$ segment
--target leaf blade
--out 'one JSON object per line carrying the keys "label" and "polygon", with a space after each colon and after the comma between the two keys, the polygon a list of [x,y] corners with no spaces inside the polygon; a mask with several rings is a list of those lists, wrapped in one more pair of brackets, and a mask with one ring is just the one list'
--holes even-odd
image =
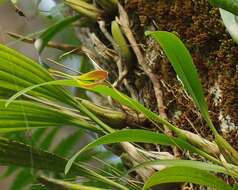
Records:
{"label": "leaf blade", "polygon": [[184,141],[181,139],[173,137],[169,137],[165,135],[145,130],[133,129],[127,129],[125,130],[115,131],[115,132],[108,134],[97,139],[92,142],[79,151],[70,159],[65,167],[65,173],[68,173],[72,165],[79,155],[85,151],[100,145],[110,144],[114,143],[125,142],[134,142],[147,143],[151,143],[163,145],[168,146],[172,145],[184,149],[191,150],[189,151],[205,154],[197,148]]}
{"label": "leaf blade", "polygon": [[39,53],[41,54],[44,49],[47,45],[50,40],[59,32],[64,29],[71,24],[79,19],[81,17],[78,15],[70,17],[69,17],[62,20],[54,24],[45,30],[34,43],[35,46]]}
{"label": "leaf blade", "polygon": [[143,190],[145,190],[151,187],[159,184],[175,182],[188,182],[196,184],[203,185],[210,187],[215,188],[218,190],[232,190],[232,187],[226,184],[221,180],[210,173],[198,169],[187,167],[171,167],[158,172],[151,176],[146,182],[143,188]]}

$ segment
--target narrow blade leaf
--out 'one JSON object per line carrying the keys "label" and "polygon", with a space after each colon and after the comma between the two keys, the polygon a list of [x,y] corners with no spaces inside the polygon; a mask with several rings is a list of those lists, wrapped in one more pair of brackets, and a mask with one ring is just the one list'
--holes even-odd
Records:
{"label": "narrow blade leaf", "polygon": [[78,15],[70,17],[69,17],[62,20],[58,22],[50,27],[40,35],[40,37],[36,40],[34,44],[39,53],[41,53],[50,40],[58,33],[62,30],[64,29],[71,24],[79,19],[81,17]]}
{"label": "narrow blade leaf", "polygon": [[189,167],[202,170],[207,171],[218,173],[222,173],[228,175],[238,178],[238,174],[233,172],[227,168],[223,167],[224,166],[215,165],[215,164],[198,161],[188,160],[155,160],[151,161],[145,162],[136,166],[127,172],[129,173],[136,170],[140,168],[143,168],[148,166],[159,165],[167,167]]}
{"label": "narrow blade leaf", "polygon": [[114,143],[125,142],[129,142],[148,143],[158,144],[162,145],[169,146],[173,145],[185,150],[189,150],[196,153],[205,155],[209,157],[211,157],[205,153],[197,148],[182,140],[178,138],[173,137],[169,137],[165,135],[158,133],[153,132],[144,130],[130,129],[127,130],[123,130],[114,132],[97,139],[91,143],[86,146],[78,152],[70,159],[65,168],[65,173],[67,173],[70,169],[72,165],[77,158],[81,153],[85,151],[93,148],[100,145],[110,144]]}
{"label": "narrow blade leaf", "polygon": [[214,188],[218,190],[232,190],[232,187],[223,182],[222,180],[208,172],[199,169],[188,167],[171,167],[158,172],[151,176],[145,184],[143,188],[143,190],[145,190],[156,185],[165,183],[182,182],[188,182],[209,187]]}
{"label": "narrow blade leaf", "polygon": [[179,38],[175,35],[169,32],[163,31],[159,31],[155,32],[147,32],[146,35],[152,35],[160,45],[163,49],[165,53],[170,61],[174,69],[181,80],[185,88],[190,95],[202,114],[208,125],[212,131],[215,136],[215,140],[220,150],[224,155],[228,162],[238,163],[238,154],[236,150],[220,135],[218,133],[211,120],[209,115],[208,108],[203,92],[202,86],[200,81],[194,64],[193,63],[192,58],[189,52],[185,46]]}
{"label": "narrow blade leaf", "polygon": [[187,92],[190,94],[198,108],[199,108],[205,119],[207,120],[207,117],[209,117],[207,103],[206,103],[202,87],[196,68],[194,64],[191,56],[189,52],[181,40],[174,34],[169,32],[163,31],[159,31],[157,32],[147,32],[146,35],[151,35],[160,45],[163,49],[174,69],[181,80]]}

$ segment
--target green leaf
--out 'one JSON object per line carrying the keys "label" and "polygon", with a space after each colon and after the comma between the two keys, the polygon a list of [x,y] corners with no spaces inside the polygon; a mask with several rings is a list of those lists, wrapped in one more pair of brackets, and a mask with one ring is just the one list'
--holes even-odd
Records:
{"label": "green leaf", "polygon": [[189,167],[202,170],[207,171],[218,173],[222,173],[228,175],[238,178],[238,174],[229,169],[222,166],[216,165],[215,164],[198,161],[188,160],[155,160],[146,162],[143,163],[138,165],[131,169],[127,172],[128,174],[140,168],[144,168],[148,166],[158,165],[168,167]]}
{"label": "green leaf", "polygon": [[[0,73],[1,77],[5,76],[0,82],[0,87],[8,89],[15,91],[19,91],[24,89],[23,92],[24,93],[25,88],[29,87],[25,92],[29,91],[33,94],[30,95],[43,97],[47,99],[57,101],[61,104],[67,104],[68,106],[72,106],[80,111],[98,124],[102,131],[109,132],[114,130],[104,123],[91,112],[84,106],[78,102],[66,91],[62,87],[53,85],[45,85],[48,84],[52,84],[49,82],[54,82],[54,79],[49,75],[48,71],[43,68],[39,65],[33,61],[11,49],[6,47],[7,46],[0,45],[0,59],[2,58],[3,62],[1,62],[0,69]],[[16,98],[19,94],[12,97],[6,104],[6,107]],[[81,82],[81,85],[87,85],[87,81],[83,82],[77,80],[77,83]],[[6,63],[5,67],[1,67],[5,61]],[[30,90],[36,88],[34,92]],[[23,70],[19,71],[19,68]],[[28,83],[30,79],[31,83]],[[43,86],[42,83],[46,83]],[[20,93],[22,96],[22,90]],[[75,82],[75,78],[73,81]],[[34,86],[33,88],[30,86]]]}
{"label": "green leaf", "polygon": [[[60,86],[54,86],[53,83],[56,83],[55,85],[63,85],[57,83],[59,81],[55,82],[53,78],[49,75],[48,71],[43,68],[39,65],[33,61],[11,49],[6,47],[7,46],[0,45],[0,62],[2,58],[2,61],[0,67],[0,74],[1,76],[0,87],[16,91],[23,89],[23,91],[21,91],[9,99],[5,106],[7,106],[16,98],[24,93],[29,91],[34,96],[38,96],[46,98],[50,100],[56,100],[62,104],[63,103],[72,106],[80,111],[85,114],[99,125],[103,130],[108,131],[113,131],[110,127],[105,124],[92,113],[88,109],[78,102],[67,92]],[[79,83],[85,87],[91,87],[98,84],[98,82],[92,83],[89,85],[90,82],[78,80],[76,82],[74,78],[73,82]],[[32,92],[33,88],[35,91]]]}
{"label": "green leaf", "polygon": [[32,85],[26,88],[21,90],[15,94],[11,97],[9,99],[6,104],[6,107],[12,102],[19,97],[33,90],[38,89],[42,87],[58,85],[56,86],[75,86],[88,89],[92,88],[102,83],[102,81],[106,80],[108,74],[106,71],[102,71],[96,70],[97,71],[92,71],[81,75],[79,76],[71,76],[63,73],[60,75],[65,75],[68,77],[72,78],[72,81],[71,79],[61,80],[54,80],[38,84]]}
{"label": "green leaf", "polygon": [[6,108],[10,104],[16,99],[24,94],[29,93],[33,90],[37,89],[44,86],[77,86],[83,88],[87,86],[94,86],[95,83],[93,81],[93,83],[85,81],[85,82],[74,79],[72,80],[69,79],[65,80],[55,80],[42,83],[38,84],[32,85],[19,91],[11,97],[8,100],[6,104]]}
{"label": "green leaf", "polygon": [[117,131],[99,138],[89,144],[82,149],[78,152],[70,159],[65,168],[65,173],[68,173],[72,165],[79,155],[85,151],[93,148],[96,146],[115,143],[124,142],[130,142],[149,143],[158,144],[166,146],[170,146],[171,145],[176,146],[184,150],[189,150],[192,152],[194,152],[207,157],[213,160],[215,160],[213,158],[204,152],[186,142],[181,139],[173,137],[169,137],[165,135],[145,130],[131,129],[127,129],[129,130],[123,130]]}
{"label": "green leaf", "polygon": [[91,125],[85,120],[75,114],[72,114],[69,112],[60,111],[45,105],[34,102],[26,101],[15,101],[10,105],[6,109],[5,105],[7,100],[0,100],[0,133],[14,132],[18,131],[27,130],[34,128],[60,127],[67,125],[71,125],[86,129],[93,131],[99,131],[96,126]]}
{"label": "green leaf", "polygon": [[[208,112],[208,107],[206,102],[205,99],[202,87],[196,68],[194,64],[191,56],[189,52],[181,40],[174,34],[169,32],[163,31],[160,31],[156,32],[146,32],[146,35],[151,35],[160,45],[164,51],[173,67],[182,82],[183,85],[186,90],[191,96],[193,100],[203,115],[206,121],[210,120]],[[209,125],[209,127],[214,131],[212,132],[217,133],[213,125]]]}
{"label": "green leaf", "polygon": [[183,167],[173,167],[165,169],[154,174],[148,179],[144,185],[143,190],[145,190],[154,186],[157,185],[165,183],[182,182],[188,182],[209,187],[214,188],[218,190],[232,190],[232,187],[223,182],[223,181],[210,173],[199,169],[188,167]]}
{"label": "green leaf", "polygon": [[[55,80],[50,75],[47,70],[41,67],[40,65],[28,58],[12,49],[0,44],[0,62],[1,60],[0,69],[0,73],[1,77],[0,84],[0,88],[6,89],[14,91],[18,91],[25,88],[33,85],[50,81]],[[50,100],[56,100],[60,102],[65,104],[74,105],[74,101],[72,97],[61,87],[53,86],[44,86],[46,87],[36,89],[36,91],[29,93],[32,95],[46,98]]]}
{"label": "green leaf", "polygon": [[69,17],[62,20],[51,26],[39,36],[39,38],[35,41],[34,45],[40,54],[47,45],[50,40],[58,33],[62,30],[69,26],[71,24],[79,19],[81,17],[78,15],[70,17]]}
{"label": "green leaf", "polygon": [[163,49],[168,58],[177,74],[181,80],[186,90],[191,96],[193,100],[199,109],[207,123],[210,128],[215,136],[215,140],[220,150],[228,162],[232,162],[238,164],[238,152],[220,135],[218,133],[211,120],[209,115],[208,108],[203,92],[202,86],[200,81],[194,64],[191,56],[189,52],[185,46],[179,38],[175,35],[169,32],[161,31],[156,32],[146,32],[146,35],[150,35],[155,38],[160,45]]}
{"label": "green leaf", "polygon": [[[50,86],[54,85],[71,86],[77,86],[83,88],[90,89],[100,84],[101,82],[96,80],[92,82],[90,81],[81,80],[77,79],[79,77],[72,77],[73,79],[60,80],[56,80],[43,83],[34,85],[24,89],[15,94],[10,98],[8,100],[6,103],[6,107],[11,103],[17,98],[22,95],[37,88],[50,85]],[[115,131],[113,129],[103,122],[89,110],[82,104],[79,102],[78,102],[73,98],[71,98],[71,105],[86,115],[96,123],[100,126],[100,130],[104,131],[106,133]],[[97,79],[100,78],[100,80],[102,76],[100,75],[99,77],[97,76],[92,77]],[[89,72],[92,73],[94,72]]]}

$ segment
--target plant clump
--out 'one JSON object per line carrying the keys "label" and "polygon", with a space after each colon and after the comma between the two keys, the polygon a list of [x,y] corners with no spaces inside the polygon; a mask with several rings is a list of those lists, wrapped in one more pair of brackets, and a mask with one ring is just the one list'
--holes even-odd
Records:
{"label": "plant clump", "polygon": [[[194,130],[191,124],[195,126],[199,133],[211,139],[211,133],[205,125],[200,116],[197,112],[192,102],[183,91],[181,85],[178,81],[166,57],[161,53],[160,49],[156,44],[150,43],[145,43],[145,39],[143,36],[143,31],[148,28],[171,31],[178,35],[186,45],[191,53],[195,64],[198,69],[203,86],[206,90],[206,96],[210,113],[216,127],[220,130],[221,121],[219,120],[220,110],[225,117],[229,116],[236,127],[238,123],[237,111],[238,107],[238,85],[236,81],[238,76],[237,67],[238,60],[237,59],[238,48],[226,31],[221,19],[218,9],[211,6],[208,1],[202,0],[197,1],[187,0],[183,1],[175,0],[170,1],[166,0],[154,1],[147,2],[146,1],[129,1],[126,5],[127,11],[132,19],[136,23],[131,23],[139,44],[141,43],[145,45],[145,49],[153,49],[157,58],[153,60],[153,72],[158,74],[163,83],[163,88],[166,110],[170,118],[179,126],[185,129]],[[217,105],[214,104],[214,95],[208,92],[217,82],[222,93],[221,99]],[[234,139],[237,137],[237,130],[233,130],[223,134],[228,141],[238,150],[238,146]],[[146,88],[149,88],[147,81],[146,84],[140,84]],[[150,107],[155,108],[152,101]],[[154,99],[153,94],[148,99]]]}

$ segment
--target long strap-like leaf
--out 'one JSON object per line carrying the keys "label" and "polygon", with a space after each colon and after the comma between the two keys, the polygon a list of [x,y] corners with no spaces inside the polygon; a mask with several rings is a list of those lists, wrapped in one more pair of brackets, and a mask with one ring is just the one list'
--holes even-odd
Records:
{"label": "long strap-like leaf", "polygon": [[163,31],[158,31],[156,32],[147,32],[146,35],[152,35],[160,45],[164,51],[173,67],[177,74],[181,80],[186,90],[190,95],[202,114],[208,125],[212,131],[215,137],[215,141],[219,147],[220,150],[228,162],[232,162],[233,163],[238,164],[238,152],[220,135],[218,133],[212,122],[212,121],[209,115],[208,108],[203,92],[202,86],[200,81],[195,67],[191,56],[189,52],[181,40],[174,34],[169,32]]}
{"label": "long strap-like leaf", "polygon": [[158,172],[151,176],[145,184],[143,188],[143,190],[145,190],[151,187],[159,184],[177,182],[188,182],[192,183],[206,186],[214,188],[218,190],[232,190],[232,187],[223,182],[222,180],[208,172],[202,170],[189,167],[171,167]]}

